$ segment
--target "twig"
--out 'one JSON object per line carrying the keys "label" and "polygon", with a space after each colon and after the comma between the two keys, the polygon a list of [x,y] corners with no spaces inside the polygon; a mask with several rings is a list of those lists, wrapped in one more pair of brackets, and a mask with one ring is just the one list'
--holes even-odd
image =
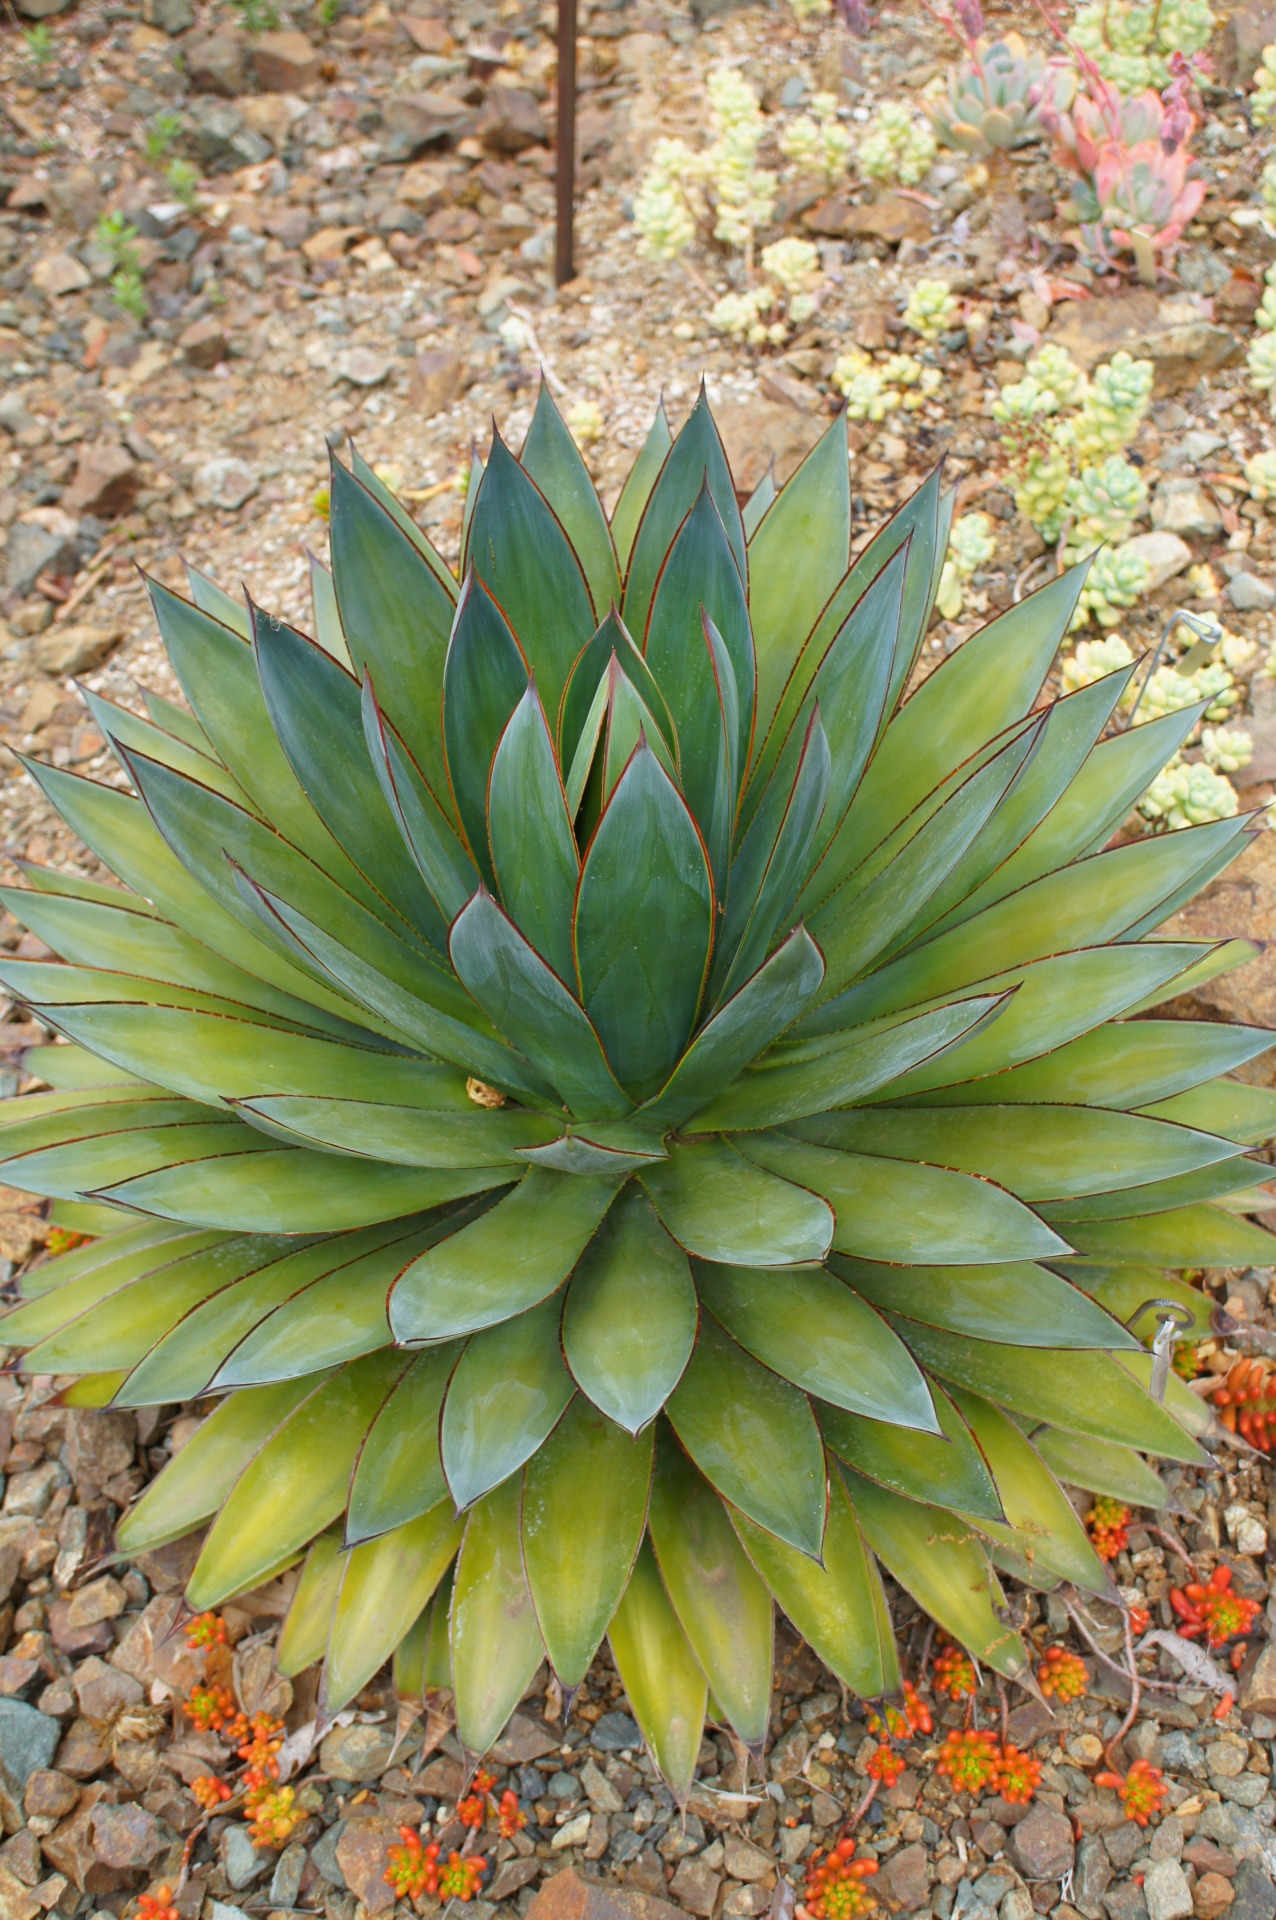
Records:
{"label": "twig", "polygon": [[[1129,1679],[1128,1671],[1100,1648],[1087,1627],[1081,1614],[1065,1595],[1061,1595],[1065,1609],[1095,1657],[1112,1671],[1124,1678]],[[1178,1683],[1146,1679],[1142,1679],[1140,1683],[1144,1689],[1176,1694],[1188,1690]]]}
{"label": "twig", "polygon": [[1150,1522],[1145,1522],[1146,1530],[1160,1538],[1183,1562],[1194,1577],[1196,1573],[1195,1564],[1187,1549],[1172,1530]]}
{"label": "twig", "polygon": [[1124,1640],[1131,1691],[1130,1705],[1120,1727],[1104,1748],[1104,1759],[1111,1766],[1113,1750],[1118,1746],[1135,1722],[1141,1700],[1142,1685],[1135,1660],[1130,1613],[1126,1611],[1123,1616]]}
{"label": "twig", "polygon": [[849,1833],[857,1826],[866,1813],[876,1796],[880,1782],[876,1779],[871,1782],[866,1793],[847,1821],[844,1832]]}
{"label": "twig", "polygon": [[1009,1708],[1007,1692],[1003,1679],[998,1675],[996,1679],[996,1687],[1000,1704],[1001,1726],[1001,1739],[1003,1747],[1008,1744],[1008,1730]]}

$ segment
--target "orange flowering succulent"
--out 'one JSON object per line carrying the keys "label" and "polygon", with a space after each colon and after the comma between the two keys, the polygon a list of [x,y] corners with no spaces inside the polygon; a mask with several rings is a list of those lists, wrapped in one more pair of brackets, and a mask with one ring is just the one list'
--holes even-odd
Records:
{"label": "orange flowering succulent", "polygon": [[264,1712],[257,1712],[239,1729],[238,1756],[249,1768],[277,1780],[279,1771],[276,1756],[281,1749],[284,1724],[282,1720]]}
{"label": "orange flowering succulent", "polygon": [[1092,1543],[1099,1558],[1105,1562],[1111,1562],[1128,1545],[1128,1526],[1131,1516],[1130,1508],[1118,1500],[1105,1496],[1098,1496],[1087,1518]]}
{"label": "orange flowering succulent", "polygon": [[1001,1749],[997,1759],[994,1776],[994,1784],[1002,1799],[1009,1804],[1022,1806],[1030,1804],[1040,1784],[1043,1764],[1037,1759],[1007,1742]]}
{"label": "orange flowering succulent", "polygon": [[216,1645],[226,1645],[228,1638],[226,1623],[220,1615],[211,1611],[205,1611],[187,1622],[185,1630],[188,1647],[192,1649],[208,1649]]}
{"label": "orange flowering succulent", "polygon": [[206,1811],[212,1811],[233,1797],[233,1790],[229,1783],[215,1776],[198,1776],[191,1782],[189,1790],[196,1803]]}
{"label": "orange flowering succulent", "polygon": [[383,1878],[394,1890],[397,1897],[416,1900],[426,1893],[436,1894],[438,1890],[438,1862],[440,1848],[437,1842],[424,1843],[418,1831],[404,1825],[400,1830],[401,1844],[391,1845],[388,1851],[388,1864]]}
{"label": "orange flowering succulent", "polygon": [[904,1771],[906,1763],[904,1757],[884,1742],[877,1747],[867,1761],[867,1772],[870,1777],[888,1788],[894,1786]]}
{"label": "orange flowering succulent", "polygon": [[506,1789],[501,1795],[497,1811],[498,1832],[501,1838],[507,1839],[528,1824],[528,1816],[526,1810],[521,1807],[516,1794],[510,1789]]}
{"label": "orange flowering succulent", "polygon": [[249,1834],[255,1847],[282,1848],[305,1817],[304,1811],[296,1805],[294,1789],[288,1785],[271,1788],[264,1781],[251,1788],[245,1799],[245,1810],[250,1813]]}
{"label": "orange flowering succulent", "polygon": [[877,1904],[875,1898],[864,1882],[878,1871],[878,1862],[873,1859],[854,1858],[856,1842],[851,1836],[844,1836],[825,1854],[817,1852],[808,1865],[804,1898],[805,1907],[814,1920],[856,1920]]}
{"label": "orange flowering succulent", "polygon": [[236,1714],[234,1697],[229,1687],[222,1685],[194,1687],[188,1700],[182,1703],[182,1711],[195,1727],[202,1731],[221,1732],[231,1724]]}
{"label": "orange flowering succulent", "polygon": [[1047,1698],[1053,1697],[1064,1703],[1079,1699],[1086,1693],[1089,1683],[1089,1676],[1082,1658],[1060,1645],[1053,1645],[1046,1650],[1038,1670],[1038,1681],[1042,1692]]}
{"label": "orange flowering succulent", "polygon": [[945,1643],[935,1657],[932,1679],[934,1690],[954,1701],[973,1695],[976,1691],[977,1681],[973,1661],[962,1649],[951,1643]]}
{"label": "orange flowering succulent", "polygon": [[174,1902],[173,1889],[166,1883],[157,1887],[153,1894],[147,1892],[138,1897],[137,1920],[179,1920],[178,1910]]}
{"label": "orange flowering succulent", "polygon": [[971,1730],[950,1732],[941,1749],[937,1772],[949,1776],[955,1791],[978,1792],[995,1779],[999,1756],[996,1735],[989,1730]]}
{"label": "orange flowering succulent", "polygon": [[1146,1827],[1153,1816],[1160,1813],[1168,1792],[1163,1780],[1162,1772],[1143,1759],[1135,1761],[1124,1776],[1113,1772],[1105,1772],[1094,1775],[1096,1785],[1109,1787],[1118,1793],[1124,1805],[1127,1818],[1141,1827]]}
{"label": "orange flowering succulent", "polygon": [[1276,1444],[1276,1370],[1269,1361],[1255,1357],[1238,1359],[1213,1391],[1211,1398],[1223,1425],[1246,1440],[1261,1452],[1270,1452]]}
{"label": "orange flowering succulent", "polygon": [[1184,1589],[1171,1589],[1169,1598],[1178,1620],[1178,1631],[1183,1638],[1192,1639],[1204,1636],[1209,1649],[1221,1648],[1229,1639],[1248,1632],[1261,1609],[1259,1602],[1231,1591],[1232,1569],[1220,1565],[1207,1583],[1189,1583]]}

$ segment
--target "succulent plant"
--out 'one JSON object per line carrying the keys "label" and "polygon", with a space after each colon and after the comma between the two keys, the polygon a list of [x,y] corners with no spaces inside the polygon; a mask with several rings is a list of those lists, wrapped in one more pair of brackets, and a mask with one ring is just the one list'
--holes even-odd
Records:
{"label": "succulent plant", "polygon": [[813,96],[811,113],[801,115],[784,128],[779,137],[780,151],[802,171],[823,178],[827,185],[835,184],[847,171],[854,145],[852,136],[837,118],[837,102],[834,94],[823,92]]}
{"label": "succulent plant", "polygon": [[832,383],[845,397],[849,418],[878,422],[897,409],[915,410],[934,395],[943,379],[939,369],[924,366],[911,355],[895,354],[878,363],[859,349],[853,349],[840,357],[833,368]]}
{"label": "succulent plant", "polygon": [[1276,449],[1265,449],[1249,457],[1245,462],[1244,469],[1247,486],[1252,499],[1264,504],[1276,498]]}
{"label": "succulent plant", "polygon": [[948,553],[945,559],[936,600],[937,609],[945,619],[956,619],[962,610],[964,598],[964,584],[975,572],[989,564],[996,552],[990,517],[982,512],[972,512],[955,519],[950,532]]}
{"label": "succulent plant", "polygon": [[1184,762],[1177,757],[1157,776],[1139,802],[1139,811],[1152,823],[1167,830],[1174,831],[1235,817],[1239,807],[1238,795],[1227,778],[1208,764]]}
{"label": "succulent plant", "polygon": [[1042,136],[1041,111],[1044,102],[1061,111],[1070,102],[1076,81],[1066,69],[1048,66],[1044,54],[1030,50],[1017,32],[1009,32],[995,42],[982,38],[973,44],[967,59],[951,74],[945,92],[927,104],[932,128],[941,144],[983,158],[1031,143]]}
{"label": "succulent plant", "polygon": [[1264,48],[1253,81],[1253,88],[1250,98],[1250,112],[1254,125],[1258,127],[1268,127],[1276,124],[1276,43]]}
{"label": "succulent plant", "polygon": [[1138,603],[1148,590],[1151,575],[1148,562],[1136,548],[1103,547],[1096,555],[1082,591],[1072,623],[1074,627],[1083,626],[1093,619],[1102,627],[1114,627],[1120,623],[1122,613]]}
{"label": "succulent plant", "polygon": [[1147,488],[1138,469],[1118,455],[1112,455],[1099,466],[1088,467],[1068,482],[1065,507],[1073,522],[1068,542],[1070,551],[1078,556],[1087,554],[1100,545],[1118,544],[1127,537],[1135,520],[1146,504]]}
{"label": "succulent plant", "polygon": [[946,280],[935,278],[924,278],[915,283],[910,292],[902,314],[903,326],[916,333],[926,342],[934,341],[955,324],[960,314],[960,304]]}
{"label": "succulent plant", "polygon": [[1072,654],[1062,660],[1060,677],[1063,693],[1075,693],[1118,671],[1133,668],[1135,656],[1121,635],[1114,633],[1103,639],[1078,642]]}
{"label": "succulent plant", "polygon": [[[1151,675],[1142,692],[1134,722],[1139,724],[1204,703],[1204,717],[1216,722],[1223,720],[1240,701],[1241,693],[1225,663],[1216,659],[1186,675],[1171,665],[1162,666]],[[1192,729],[1193,734],[1198,730],[1199,722]]]}
{"label": "succulent plant", "polygon": [[1028,359],[1024,372],[1038,389],[1046,392],[1053,398],[1055,409],[1080,404],[1087,391],[1086,378],[1066,348],[1048,342]]}
{"label": "succulent plant", "polygon": [[686,181],[695,157],[682,139],[661,138],[656,144],[634,199],[634,220],[640,253],[653,260],[668,261],[677,258],[696,239],[696,220],[686,192]]}
{"label": "succulent plant", "polygon": [[1017,508],[1038,530],[1046,541],[1052,543],[1059,538],[1067,514],[1066,500],[1072,477],[1071,463],[1065,451],[1053,443],[1029,458],[1015,490],[1014,498]]}
{"label": "succulent plant", "polygon": [[829,16],[832,11],[832,0],[790,0],[791,9],[799,23],[805,25]]}
{"label": "succulent plant", "polygon": [[1265,221],[1269,228],[1276,227],[1276,157],[1265,161],[1260,178],[1260,193]]}
{"label": "succulent plant", "polygon": [[1097,368],[1086,390],[1080,410],[1070,425],[1069,437],[1079,459],[1088,464],[1122,450],[1133,442],[1151,401],[1154,373],[1152,361],[1135,359],[1122,349],[1109,362]]}
{"label": "succulent plant", "polygon": [[1264,276],[1264,290],[1254,316],[1255,324],[1260,330],[1269,331],[1276,329],[1276,266],[1268,266]]}
{"label": "succulent plant", "polygon": [[1276,332],[1266,331],[1255,337],[1251,342],[1247,355],[1247,367],[1251,383],[1258,390],[1272,395],[1276,387]]}
{"label": "succulent plant", "polygon": [[1205,48],[1213,30],[1213,12],[1207,0],[1108,0],[1093,0],[1079,8],[1071,27],[1071,38],[1097,65],[1104,78],[1127,93],[1166,86],[1171,76],[1171,59],[1175,51],[1189,57]]}
{"label": "succulent plant", "polygon": [[887,101],[881,106],[861,137],[857,153],[860,170],[869,178],[910,186],[915,185],[925,177],[936,159],[937,143],[929,124],[900,102]]}
{"label": "succulent plant", "polygon": [[1252,735],[1245,729],[1203,728],[1202,737],[1202,754],[1207,763],[1221,773],[1228,774],[1241,770],[1252,762],[1254,755],[1254,745]]}
{"label": "succulent plant", "polygon": [[1079,222],[1083,246],[1101,266],[1119,266],[1121,253],[1133,252],[1141,279],[1154,280],[1158,254],[1170,260],[1205,195],[1205,181],[1191,177],[1191,136],[1197,122],[1186,107],[1172,112],[1153,91],[1125,100],[1115,88],[1095,82],[1091,91],[1080,93],[1070,113],[1060,116],[1055,137],[1055,158],[1078,173],[1068,209]]}
{"label": "succulent plant", "polygon": [[35,868],[2,898],[65,963],[3,955],[0,981],[66,1043],[27,1056],[49,1091],[5,1104],[3,1181],[57,1199],[61,1223],[101,1237],[30,1271],[4,1339],[30,1372],[80,1375],[70,1405],[162,1406],[213,1393],[217,1404],[122,1521],[119,1549],[136,1554],[208,1525],[185,1595],[199,1613],[306,1557],[280,1644],[287,1671],[324,1657],[320,1710],[337,1712],[393,1653],[401,1693],[450,1684],[463,1745],[486,1750],[546,1659],[570,1691],[607,1635],[632,1708],[665,1778],[686,1793],[708,1703],[755,1749],[769,1730],[774,1602],[847,1686],[873,1700],[900,1684],[881,1567],[996,1673],[1026,1670],[997,1570],[1108,1591],[1108,1579],[1056,1477],[1159,1505],[1165,1490],[1139,1453],[1195,1462],[1203,1408],[1173,1375],[1163,1403],[1148,1391],[1151,1357],[1124,1324],[1166,1253],[1193,1264],[1269,1264],[1269,1238],[1231,1209],[1263,1173],[1206,1123],[1266,1033],[1123,1020],[1226,965],[1216,946],[1147,936],[1248,840],[1234,820],[1100,852],[1196,712],[1101,738],[1129,675],[1037,705],[1082,579],[1069,572],[974,635],[901,702],[922,649],[948,518],[934,475],[854,559],[845,430],[837,421],[747,533],[721,442],[703,396],[674,442],[661,412],[608,520],[545,389],[519,459],[497,437],[468,503],[457,576],[362,461],[331,471],[332,576],[315,564],[314,639],[194,575],[190,600],[154,581],[151,600],[188,709],[152,695],[147,718],[88,696],[133,791],[30,760],[32,777],[122,884]]}

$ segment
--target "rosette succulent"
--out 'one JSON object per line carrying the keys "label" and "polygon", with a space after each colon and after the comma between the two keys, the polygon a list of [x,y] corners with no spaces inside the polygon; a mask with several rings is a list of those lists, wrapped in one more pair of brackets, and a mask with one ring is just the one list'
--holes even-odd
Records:
{"label": "rosette succulent", "polygon": [[[1038,705],[1084,575],[1075,569],[992,621],[906,697],[938,581],[950,510],[932,477],[853,559],[845,428],[836,422],[783,489],[741,507],[704,397],[673,441],[661,412],[608,519],[546,391],[519,458],[497,437],[472,488],[455,572],[361,459],[331,471],[332,574],[315,564],[313,636],[193,576],[190,599],[152,582],[154,611],[187,706],[151,696],[145,717],[88,696],[124,785],[29,761],[29,772],[119,882],[36,868],[3,898],[62,960],[3,957],[0,979],[64,1040],[28,1058],[47,1090],[3,1107],[3,1181],[55,1199],[63,1222],[99,1237],[28,1272],[4,1338],[31,1372],[81,1375],[70,1404],[145,1408],[202,1399],[208,1415],[122,1520],[119,1549],[134,1554],[206,1527],[185,1597],[204,1611],[306,1557],[279,1648],[285,1671],[324,1659],[320,1708],[338,1711],[392,1654],[403,1694],[450,1684],[465,1747],[488,1748],[546,1660],[571,1691],[606,1637],[651,1752],[679,1793],[691,1779],[707,1710],[757,1750],[768,1734],[775,1605],[849,1688],[874,1699],[899,1687],[884,1570],[997,1673],[1027,1669],[998,1576],[1112,1589],[1060,1481],[1156,1505],[1165,1493],[1142,1453],[1195,1462],[1205,1409],[1173,1375],[1163,1403],[1149,1392],[1151,1356],[1124,1324],[1148,1294],[1147,1266],[1269,1263],[1268,1237],[1241,1218],[1271,1095],[1224,1078],[1269,1043],[1265,1032],[1122,1017],[1176,995],[1247,951],[1149,936],[1247,842],[1242,819],[1104,849],[1200,708],[1103,737],[1130,671]],[[1203,1326],[1208,1300],[1178,1287]]]}
{"label": "rosette succulent", "polygon": [[1075,87],[1074,77],[1064,68],[1048,66],[1044,54],[1029,49],[1019,34],[1012,31],[995,41],[982,38],[971,44],[966,60],[952,72],[945,91],[927,105],[934,134],[943,145],[983,158],[1022,146],[1042,137],[1041,110],[1044,103],[1059,111],[1069,104]]}

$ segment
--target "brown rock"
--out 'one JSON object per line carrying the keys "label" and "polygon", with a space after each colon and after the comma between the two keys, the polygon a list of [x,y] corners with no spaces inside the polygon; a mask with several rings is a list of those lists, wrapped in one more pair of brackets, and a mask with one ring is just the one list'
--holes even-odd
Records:
{"label": "brown rock", "polygon": [[1086,372],[1122,348],[1136,357],[1150,358],[1155,366],[1157,392],[1170,393],[1195,383],[1201,374],[1230,363],[1240,355],[1240,344],[1233,332],[1204,318],[1188,296],[1180,295],[1158,300],[1151,291],[1142,289],[1061,305],[1047,335],[1051,343],[1064,346]]}
{"label": "brown rock", "polygon": [[499,1766],[514,1766],[529,1765],[538,1759],[558,1750],[561,1740],[543,1722],[524,1712],[515,1712],[503,1734],[490,1751],[490,1759]]}
{"label": "brown rock", "polygon": [[73,1629],[78,1630],[118,1617],[127,1604],[127,1596],[119,1581],[110,1575],[106,1575],[76,1590],[65,1602],[67,1624]]}
{"label": "brown rock", "polygon": [[[1243,1686],[1240,1704],[1244,1710],[1276,1716],[1276,1644],[1269,1643],[1264,1647]],[[1269,950],[1265,950],[1259,961],[1243,971],[1243,975],[1252,989],[1256,984],[1254,977],[1262,969],[1266,971]],[[1246,1006],[1253,1006],[1252,996],[1246,996]],[[1272,883],[1276,886],[1276,873]],[[1276,973],[1276,960],[1272,969]]]}
{"label": "brown rock", "polygon": [[139,1704],[144,1698],[144,1689],[138,1680],[95,1656],[78,1665],[73,1677],[74,1691],[82,1714],[90,1719],[109,1720],[127,1707]]}
{"label": "brown rock", "polygon": [[418,51],[432,56],[445,57],[455,51],[456,43],[442,20],[417,14],[409,14],[401,17],[400,24]]}
{"label": "brown rock", "polygon": [[444,350],[432,350],[415,357],[412,363],[410,382],[410,402],[413,409],[425,418],[432,418],[461,397],[465,387],[466,363],[460,355]]}
{"label": "brown rock", "polygon": [[35,1916],[42,1912],[42,1907],[32,1891],[4,1864],[0,1862],[0,1920],[35,1920]]}
{"label": "brown rock", "polygon": [[1198,1920],[1215,1920],[1231,1906],[1235,1897],[1234,1889],[1229,1879],[1216,1872],[1207,1872],[1202,1875],[1192,1890],[1193,1909]]}
{"label": "brown rock", "polygon": [[929,1898],[926,1849],[919,1843],[904,1847],[890,1856],[874,1884],[874,1892],[884,1892],[888,1899],[902,1910],[911,1912],[926,1906]]}
{"label": "brown rock", "polygon": [[435,166],[427,162],[421,162],[404,168],[395,189],[395,200],[424,212],[431,211],[441,203],[446,190],[446,183]]}
{"label": "brown rock", "polygon": [[811,448],[819,428],[789,405],[760,399],[743,402],[725,399],[714,403],[715,416],[725,444],[736,487],[742,495],[753,492],[774,456],[777,482],[782,485]]}
{"label": "brown rock", "polygon": [[483,1899],[493,1903],[498,1903],[509,1899],[538,1876],[544,1862],[534,1856],[526,1858],[516,1856],[499,1866],[490,1884],[483,1889]]}
{"label": "brown rock", "polygon": [[838,196],[826,198],[802,214],[802,224],[809,232],[837,238],[870,237],[897,246],[907,238],[921,244],[931,238],[930,221],[925,209],[916,202],[895,194],[887,193],[867,204],[855,205]]}
{"label": "brown rock", "polygon": [[269,92],[303,92],[319,78],[320,57],[305,36],[297,30],[286,29],[262,34],[252,47],[252,59],[258,82],[262,89]]}
{"label": "brown rock", "polygon": [[405,160],[415,159],[430,146],[460,139],[472,130],[476,117],[466,102],[441,93],[395,96],[386,101],[384,111],[386,143],[395,157]]}
{"label": "brown rock", "polygon": [[130,1468],[133,1462],[137,1433],[136,1417],[131,1413],[106,1410],[78,1410],[72,1414],[68,1432],[68,1464],[82,1499],[98,1495],[110,1481]]}
{"label": "brown rock", "polygon": [[771,366],[762,371],[760,382],[761,391],[769,399],[794,408],[799,412],[809,414],[818,412],[821,408],[821,397],[812,386],[777,367]]}
{"label": "brown rock", "polygon": [[178,343],[187,364],[201,370],[211,369],[227,356],[227,341],[224,329],[216,318],[210,316],[191,323],[179,336]]}
{"label": "brown rock", "polygon": [[693,1856],[680,1861],[670,1884],[670,1890],[685,1910],[706,1920],[713,1914],[723,1878],[700,1858]]}
{"label": "brown rock", "polygon": [[146,1685],[157,1678],[175,1693],[186,1695],[203,1676],[203,1655],[187,1647],[183,1634],[174,1631],[183,1611],[181,1599],[177,1594],[169,1593],[155,1597],[109,1659],[111,1664]]}
{"label": "brown rock", "polygon": [[111,1757],[109,1745],[97,1723],[82,1716],[73,1721],[57,1750],[56,1761],[59,1770],[76,1779],[89,1779],[108,1765]]}
{"label": "brown rock", "polygon": [[58,252],[43,258],[32,268],[29,276],[32,284],[49,298],[56,298],[71,292],[84,290],[91,285],[91,277],[85,267],[73,256],[64,252]]}
{"label": "brown rock", "polygon": [[[1242,935],[1260,949],[1255,959],[1194,989],[1192,1002],[1230,1018],[1265,1026],[1276,1024],[1276,848],[1269,844],[1275,836],[1265,832],[1255,836],[1228,869],[1166,923],[1158,936],[1167,939],[1212,942]],[[1264,1668],[1259,1686],[1272,1711],[1276,1711],[1276,1661]],[[1261,1657],[1249,1684],[1259,1680]],[[1253,1704],[1246,1693],[1243,1704]]]}
{"label": "brown rock", "polygon": [[395,1893],[385,1880],[389,1847],[398,1841],[398,1830],[387,1821],[378,1818],[367,1820],[348,1820],[337,1844],[336,1857],[347,1885],[371,1915],[390,1911],[395,1905]]}
{"label": "brown rock", "polygon": [[1222,45],[1219,63],[1219,78],[1229,88],[1246,85],[1254,76],[1264,49],[1276,39],[1276,0],[1243,0],[1243,4],[1228,7],[1222,33]]}
{"label": "brown rock", "polygon": [[28,1828],[13,1835],[0,1846],[0,1863],[18,1878],[24,1887],[34,1888],[44,1876],[44,1868],[38,1840]]}
{"label": "brown rock", "polygon": [[445,206],[439,208],[427,218],[424,229],[425,235],[431,241],[446,244],[461,244],[475,237],[480,232],[481,222],[477,213],[472,208],[456,206]]}
{"label": "brown rock", "polygon": [[724,1837],[725,1845],[725,1871],[730,1878],[744,1882],[774,1884],[775,1862],[770,1855],[738,1833],[728,1830]]}
{"label": "brown rock", "polygon": [[362,236],[362,229],[355,227],[340,228],[326,227],[302,241],[300,251],[312,264],[329,263],[342,259],[350,247]]}
{"label": "brown rock", "polygon": [[59,1819],[68,1813],[77,1805],[81,1790],[75,1781],[59,1771],[51,1768],[41,1768],[35,1770],[28,1779],[23,1802],[24,1809],[28,1816]]}
{"label": "brown rock", "polygon": [[679,1909],[663,1899],[632,1887],[618,1888],[586,1880],[572,1869],[567,1869],[546,1882],[528,1908],[525,1920],[678,1920]]}
{"label": "brown rock", "polygon": [[548,125],[539,102],[527,89],[494,84],[489,90],[477,124],[477,136],[489,152],[508,154],[521,152],[534,145],[547,143],[549,135]]}
{"label": "brown rock", "polygon": [[129,1884],[131,1877],[128,1871],[111,1867],[97,1859],[92,1840],[93,1815],[99,1806],[107,1804],[112,1790],[102,1783],[95,1783],[85,1789],[79,1808],[41,1843],[45,1857],[53,1867],[67,1876],[80,1891],[96,1894],[117,1890]]}
{"label": "brown rock", "polygon": [[55,678],[62,678],[88,671],[102,663],[124,636],[121,626],[105,627],[87,624],[69,623],[50,626],[35,642],[35,659],[40,669]]}
{"label": "brown rock", "polygon": [[165,1846],[163,1830],[154,1815],[141,1806],[127,1803],[119,1806],[101,1804],[92,1811],[90,1823],[96,1859],[109,1868],[140,1869],[148,1865]]}
{"label": "brown rock", "polygon": [[233,98],[243,93],[247,83],[246,52],[243,40],[232,32],[221,30],[202,40],[190,43],[184,50],[187,77],[194,91]]}
{"label": "brown rock", "polygon": [[102,441],[82,443],[75,474],[60,503],[65,510],[74,514],[89,513],[104,519],[113,518],[129,510],[135,502],[141,479],[138,464],[124,447],[114,442]]}

